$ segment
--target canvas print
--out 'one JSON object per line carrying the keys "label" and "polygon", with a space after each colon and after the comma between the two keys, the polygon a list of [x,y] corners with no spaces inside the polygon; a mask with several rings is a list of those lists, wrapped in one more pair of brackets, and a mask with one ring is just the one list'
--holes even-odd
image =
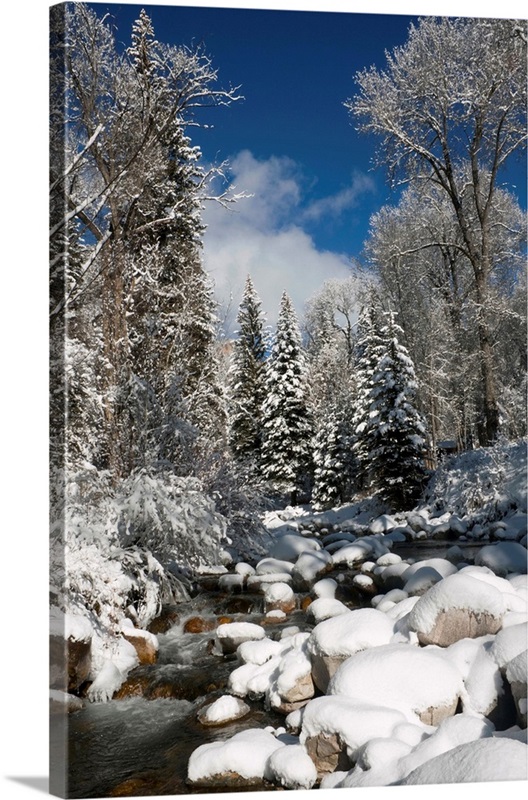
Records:
{"label": "canvas print", "polygon": [[527,780],[527,648],[528,614],[526,504],[526,20],[69,2],[50,8],[51,537],[50,646],[51,791],[61,797],[87,798]]}

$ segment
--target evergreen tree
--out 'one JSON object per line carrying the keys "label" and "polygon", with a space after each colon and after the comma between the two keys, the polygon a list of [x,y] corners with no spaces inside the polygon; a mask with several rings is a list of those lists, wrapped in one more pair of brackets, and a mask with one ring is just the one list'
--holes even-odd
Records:
{"label": "evergreen tree", "polygon": [[263,330],[263,317],[260,300],[250,277],[248,275],[237,319],[239,325],[238,336],[234,343],[232,361],[229,373],[229,443],[236,461],[259,463],[262,434],[262,406],[264,395],[264,379],[265,345]]}
{"label": "evergreen tree", "polygon": [[356,382],[355,407],[352,420],[353,440],[352,448],[355,461],[355,482],[358,489],[366,489],[369,482],[370,461],[369,442],[365,434],[369,422],[372,380],[383,351],[377,323],[377,313],[373,305],[362,308],[358,322],[358,337],[356,345]]}
{"label": "evergreen tree", "polygon": [[262,460],[264,477],[277,491],[291,493],[291,502],[296,503],[298,492],[306,486],[311,464],[311,443],[312,429],[308,405],[305,361],[297,318],[289,296],[284,292],[282,296],[275,338],[266,371],[266,396],[263,406],[263,431]]}
{"label": "evergreen tree", "polygon": [[376,340],[375,332],[368,338],[363,356],[365,360],[370,356],[374,368],[367,377],[363,390],[366,402],[362,406],[362,418],[356,430],[356,450],[363,467],[363,475],[368,474],[369,483],[382,499],[396,507],[403,507],[416,500],[425,474],[425,467],[423,459],[425,427],[421,416],[414,405],[417,386],[413,364],[406,349],[399,341],[402,331],[395,321],[393,312],[389,312]]}
{"label": "evergreen tree", "polygon": [[347,498],[351,480],[350,437],[351,430],[344,415],[334,408],[328,410],[325,418],[320,421],[314,441],[314,483],[312,493],[312,500],[314,508],[320,510],[339,505]]}

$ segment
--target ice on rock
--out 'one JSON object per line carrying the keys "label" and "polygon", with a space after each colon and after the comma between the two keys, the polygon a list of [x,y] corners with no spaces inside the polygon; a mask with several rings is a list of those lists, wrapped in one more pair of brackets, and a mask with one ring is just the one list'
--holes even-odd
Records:
{"label": "ice on rock", "polygon": [[272,781],[286,788],[295,790],[304,789],[311,789],[317,780],[317,773],[314,763],[301,745],[290,745],[275,750],[269,758],[265,775]]}
{"label": "ice on rock", "polygon": [[197,783],[206,779],[232,772],[246,779],[264,778],[269,757],[277,750],[285,746],[282,742],[270,733],[259,729],[250,729],[236,734],[226,741],[218,741],[201,745],[191,755],[188,766],[188,778],[191,783]]}
{"label": "ice on rock", "polygon": [[512,739],[500,738],[485,738],[457,746],[431,759],[411,772],[406,778],[401,781],[401,785],[411,785],[497,781],[527,780],[528,746]]}
{"label": "ice on rock", "polygon": [[406,715],[407,721],[416,723],[418,717],[424,723],[436,725],[447,716],[454,714],[460,696],[464,689],[461,673],[436,649],[412,647],[406,644],[385,644],[355,654],[342,663],[331,679],[328,688],[328,694],[344,696],[397,709]]}

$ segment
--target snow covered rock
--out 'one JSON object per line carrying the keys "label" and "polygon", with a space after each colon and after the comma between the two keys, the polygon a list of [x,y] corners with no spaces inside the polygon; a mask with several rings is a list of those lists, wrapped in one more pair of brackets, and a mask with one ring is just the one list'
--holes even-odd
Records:
{"label": "snow covered rock", "polygon": [[390,552],[389,548],[383,542],[384,537],[381,535],[374,535],[358,538],[354,543],[348,544],[333,553],[332,558],[334,565],[342,564],[353,565],[371,558],[377,558]]}
{"label": "snow covered rock", "polygon": [[509,662],[518,655],[528,649],[528,623],[519,623],[502,629],[495,637],[490,649],[490,653],[501,670],[505,670]]}
{"label": "snow covered rock", "polygon": [[282,657],[272,677],[272,682],[268,694],[269,700],[272,707],[281,713],[288,714],[306,704],[314,696],[314,686],[311,672],[312,666],[307,652],[306,643],[308,636],[300,634],[292,639],[292,646]]}
{"label": "snow covered rock", "polygon": [[414,572],[405,583],[403,589],[406,594],[412,596],[421,596],[433,586],[443,579],[442,575],[433,567],[429,566],[423,566]]}
{"label": "snow covered rock", "polygon": [[389,737],[397,725],[407,722],[402,711],[391,708],[385,708],[380,705],[346,697],[337,697],[327,696],[313,699],[306,707],[303,715],[300,741],[306,748],[316,767],[319,777],[327,773],[333,772],[337,769],[350,769],[350,760],[354,758],[357,750],[367,742],[376,737]]}
{"label": "snow covered rock", "polygon": [[304,789],[311,789],[317,780],[317,773],[314,763],[302,746],[298,745],[288,745],[274,751],[269,758],[266,771],[270,780],[286,788],[295,790]]}
{"label": "snow covered rock", "polygon": [[139,661],[136,651],[133,645],[122,638],[114,643],[110,657],[103,658],[102,665],[88,691],[88,697],[91,702],[109,702],[124,682],[129,672],[138,665]]}
{"label": "snow covered rock", "polygon": [[437,725],[446,717],[454,714],[464,686],[460,672],[448,662],[441,652],[431,649],[412,647],[406,644],[386,644],[354,654],[337,669],[328,686],[328,694],[344,696],[401,710],[410,722],[416,722],[416,717],[426,724]]}
{"label": "snow covered rock", "polygon": [[307,615],[313,617],[316,623],[341,615],[349,611],[348,607],[344,605],[341,601],[331,598],[318,598],[309,604],[306,610]]}
{"label": "snow covered rock", "polygon": [[243,642],[237,649],[237,658],[243,663],[249,663],[259,666],[263,664],[281,651],[281,644],[266,637],[262,639]]}
{"label": "snow covered rock", "polygon": [[292,574],[293,584],[297,590],[302,590],[309,589],[319,577],[332,568],[332,557],[324,550],[319,550],[316,552],[304,552],[298,558],[293,568]]}
{"label": "snow covered rock", "polygon": [[[503,682],[499,668],[491,653],[491,649],[493,642],[493,636],[487,636],[476,639],[464,638],[444,650],[446,658],[460,671],[464,681],[465,691],[462,697],[462,705],[464,712],[482,715],[489,717],[497,708],[503,695]],[[501,708],[494,713],[494,718],[501,713]]]}
{"label": "snow covered rock", "polygon": [[76,690],[89,678],[92,666],[92,643],[93,629],[88,619],[80,615],[64,613],[57,607],[50,607],[50,686],[64,692]]}
{"label": "snow covered rock", "polygon": [[489,633],[494,634],[500,629],[503,616],[506,610],[502,593],[494,587],[466,574],[459,573],[445,578],[422,595],[409,614],[409,629],[415,631],[421,644],[431,644],[446,647],[463,638],[475,638]]}
{"label": "snow covered rock", "polygon": [[527,570],[527,549],[517,542],[509,541],[502,541],[494,544],[487,545],[480,550],[475,557],[475,565],[488,567],[498,576],[503,577],[510,573],[517,573],[526,574]]}
{"label": "snow covered rock", "polygon": [[528,746],[517,741],[505,738],[485,738],[457,746],[427,761],[401,781],[401,785],[411,785],[497,781],[527,780],[527,768]]}
{"label": "snow covered rock", "polygon": [[389,515],[383,514],[372,521],[369,526],[369,532],[373,534],[382,534],[387,533],[397,527],[398,523]]}
{"label": "snow covered rock", "polygon": [[219,588],[223,591],[234,592],[238,592],[242,591],[244,584],[245,576],[236,572],[235,574],[229,573],[219,577],[218,584]]}
{"label": "snow covered rock", "polygon": [[238,646],[244,642],[262,639],[265,637],[265,631],[261,626],[253,623],[241,622],[220,624],[216,630],[216,638],[223,654],[233,653],[237,651]]}
{"label": "snow covered rock", "polygon": [[[210,785],[230,787],[231,785],[251,787],[260,785],[265,776],[268,760],[274,751],[285,745],[269,732],[258,729],[250,729],[236,734],[226,741],[217,741],[201,745],[191,755],[188,765],[188,781],[195,786],[202,786],[206,787]],[[243,780],[237,782],[236,777]]]}
{"label": "snow covered rock", "polygon": [[527,728],[527,697],[528,693],[527,688],[528,666],[528,649],[513,658],[508,664],[506,668],[506,677],[511,687],[516,706],[519,724],[523,728]]}
{"label": "snow covered rock", "polygon": [[59,690],[50,690],[50,713],[71,713],[83,709],[85,704],[82,699],[72,694]]}
{"label": "snow covered rock", "polygon": [[286,614],[290,613],[295,609],[296,603],[295,597],[292,589],[287,583],[273,583],[264,587],[265,612],[267,613],[272,611],[279,610]]}
{"label": "snow covered rock", "polygon": [[139,661],[140,665],[156,663],[158,656],[159,645],[157,637],[153,634],[145,630],[135,628],[129,619],[123,621],[121,628],[123,637],[135,648]]}
{"label": "snow covered rock", "polygon": [[262,575],[266,574],[291,573],[294,565],[289,561],[282,560],[275,558],[271,558],[267,557],[258,562],[254,571],[253,574]]}
{"label": "snow covered rock", "polygon": [[353,654],[368,648],[375,648],[389,642],[393,632],[393,623],[381,612],[375,609],[356,609],[319,623],[313,630],[308,641],[307,647],[312,657],[312,673],[315,684],[322,691],[326,692],[330,680],[340,665]]}
{"label": "snow covered rock", "polygon": [[321,549],[320,545],[316,540],[301,536],[295,533],[287,533],[277,538],[270,551],[270,557],[277,559],[291,562],[295,562],[300,554],[307,551],[317,551]]}
{"label": "snow covered rock", "polygon": [[363,595],[370,597],[374,596],[378,592],[378,587],[371,576],[364,574],[356,574],[352,581],[353,586]]}
{"label": "snow covered rock", "polygon": [[337,583],[334,579],[330,578],[323,578],[315,583],[312,588],[313,592],[317,598],[324,598],[333,599],[335,596],[335,592],[337,587]]}
{"label": "snow covered rock", "polygon": [[228,695],[224,695],[212,703],[207,705],[198,712],[198,721],[203,725],[209,727],[225,725],[247,715],[250,711],[250,707],[239,698]]}
{"label": "snow covered rock", "polygon": [[292,579],[290,573],[280,572],[282,573],[269,573],[252,575],[247,578],[247,587],[249,591],[264,592],[266,585],[276,583],[289,583]]}

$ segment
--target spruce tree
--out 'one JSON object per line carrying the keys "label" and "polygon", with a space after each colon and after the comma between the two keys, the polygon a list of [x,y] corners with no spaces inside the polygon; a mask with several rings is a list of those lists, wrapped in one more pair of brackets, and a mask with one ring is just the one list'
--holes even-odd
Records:
{"label": "spruce tree", "polygon": [[369,441],[366,435],[366,430],[369,422],[370,406],[371,401],[370,394],[373,376],[383,351],[377,320],[378,313],[372,305],[363,308],[359,316],[358,325],[358,336],[355,355],[356,359],[356,381],[355,406],[352,420],[353,440],[352,449],[354,457],[356,489],[367,489],[369,482],[370,462]]}
{"label": "spruce tree", "polygon": [[263,406],[263,435],[262,454],[263,476],[277,492],[290,493],[292,503],[296,503],[298,492],[306,486],[311,464],[311,444],[312,429],[308,405],[305,361],[297,318],[289,297],[285,291],[282,296],[275,338],[266,370],[266,396]]}
{"label": "spruce tree", "polygon": [[425,439],[425,427],[421,416],[415,405],[416,381],[414,367],[406,349],[399,340],[403,332],[395,321],[393,312],[388,312],[378,337],[373,328],[365,349],[364,358],[370,357],[373,368],[366,380],[362,419],[356,430],[356,451],[363,465],[363,475],[367,474],[371,488],[385,501],[396,507],[404,507],[415,501],[419,493],[425,473],[423,456]]}
{"label": "spruce tree", "polygon": [[232,360],[228,378],[229,388],[229,443],[235,459],[239,462],[254,466],[259,463],[262,435],[262,405],[264,397],[264,367],[266,351],[263,329],[264,317],[261,308],[261,301],[248,274],[237,318],[238,326],[238,337],[234,342]]}
{"label": "spruce tree", "polygon": [[329,408],[325,418],[319,421],[318,429],[314,439],[314,483],[312,493],[312,500],[315,510],[323,510],[343,503],[347,496],[351,478],[350,441],[350,428],[344,414],[335,408]]}

